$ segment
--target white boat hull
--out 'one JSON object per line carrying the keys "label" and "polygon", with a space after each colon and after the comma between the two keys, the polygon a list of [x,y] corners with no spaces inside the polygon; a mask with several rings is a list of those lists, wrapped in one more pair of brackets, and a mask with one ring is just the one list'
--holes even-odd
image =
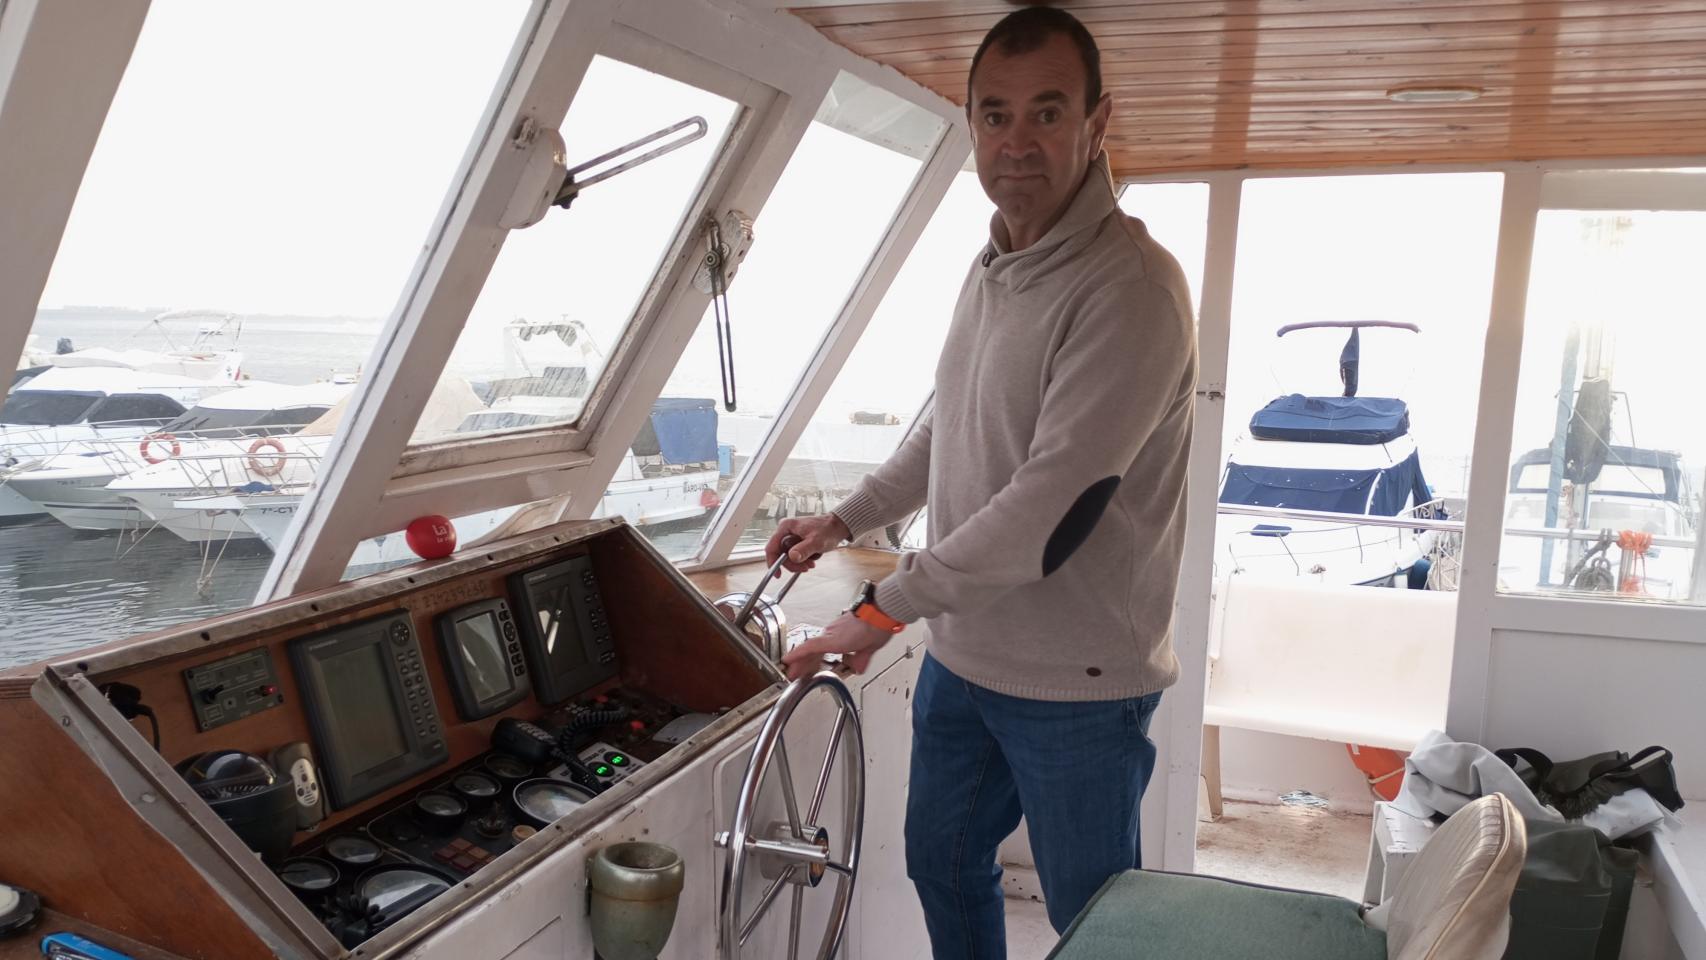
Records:
{"label": "white boat hull", "polygon": [[[640,526],[675,522],[702,516],[709,508],[701,501],[702,491],[716,482],[717,471],[702,471],[668,477],[614,481],[592,518],[596,519],[622,515],[633,525]],[[295,494],[240,495],[240,518],[250,532],[273,550],[285,539],[302,497]],[[360,541],[347,564],[351,569],[393,565],[417,559],[402,533],[395,533]],[[521,508],[516,505],[454,519],[458,543],[469,543],[493,531]],[[217,498],[218,503],[229,506],[232,497]]]}
{"label": "white boat hull", "polygon": [[73,529],[88,531],[115,531],[133,529],[148,522],[148,517],[132,502],[125,500],[106,488],[112,477],[111,473],[68,475],[63,471],[31,471],[13,478],[8,485],[56,520]]}
{"label": "white boat hull", "polygon": [[701,516],[713,507],[701,499],[706,489],[714,490],[718,479],[718,471],[710,470],[670,476],[617,481],[611,484],[590,518],[599,519],[621,516],[634,526],[655,525],[683,521]]}
{"label": "white boat hull", "polygon": [[[240,511],[228,507],[229,497],[209,497],[205,491],[188,489],[184,490],[165,490],[127,491],[123,496],[137,505],[148,519],[183,540],[197,543],[217,541],[254,539],[256,534],[242,519]],[[198,506],[196,500],[208,500],[207,506]]]}
{"label": "white boat hull", "polygon": [[19,493],[8,483],[0,483],[0,523],[29,521],[46,515],[44,509]]}

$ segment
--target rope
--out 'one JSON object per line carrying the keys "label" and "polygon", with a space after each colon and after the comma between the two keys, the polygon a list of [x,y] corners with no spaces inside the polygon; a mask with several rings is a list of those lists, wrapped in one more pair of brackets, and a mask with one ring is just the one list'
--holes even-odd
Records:
{"label": "rope", "polygon": [[1624,530],[1618,536],[1617,544],[1624,553],[1633,555],[1639,567],[1639,574],[1632,573],[1621,582],[1619,591],[1625,593],[1642,593],[1642,583],[1646,575],[1645,559],[1652,545],[1653,537],[1652,533]]}

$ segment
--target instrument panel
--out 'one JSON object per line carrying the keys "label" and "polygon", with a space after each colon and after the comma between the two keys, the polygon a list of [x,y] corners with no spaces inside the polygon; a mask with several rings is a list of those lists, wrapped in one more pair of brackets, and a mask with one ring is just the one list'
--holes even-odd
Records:
{"label": "instrument panel", "polygon": [[[296,638],[287,645],[331,810],[341,811],[431,774],[408,793],[370,809],[328,836],[298,845],[274,871],[345,946],[354,947],[497,859],[538,830],[576,810],[669,748],[649,738],[685,714],[668,703],[611,685],[618,669],[615,641],[590,555],[577,554],[508,575],[505,595],[479,598],[432,616],[436,644],[423,644],[409,610],[399,610]],[[435,672],[449,688],[457,718],[474,722],[502,713],[533,696],[553,709],[533,722],[502,716],[491,729],[489,749],[448,769],[445,708],[428,678],[427,665],[436,653]]]}
{"label": "instrument panel", "polygon": [[426,780],[417,789],[324,836],[298,846],[274,871],[344,946],[355,947],[484,868],[546,826],[579,808],[661,755],[673,744],[653,737],[683,714],[656,698],[618,691],[584,698],[542,717],[540,724],[501,721],[493,749]]}
{"label": "instrument panel", "polygon": [[213,810],[345,947],[352,948],[393,925],[516,848],[525,838],[599,797],[771,683],[713,624],[697,594],[620,524],[564,544],[562,536],[529,555],[463,560],[465,574],[435,578],[396,570],[334,588],[356,594],[356,602],[308,601],[308,617],[266,619],[257,611],[258,630],[188,658],[162,658],[111,678],[156,698],[162,752]]}

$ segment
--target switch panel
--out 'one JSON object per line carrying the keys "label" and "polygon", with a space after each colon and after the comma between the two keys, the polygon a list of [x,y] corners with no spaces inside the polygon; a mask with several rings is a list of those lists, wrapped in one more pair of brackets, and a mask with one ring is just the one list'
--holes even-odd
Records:
{"label": "switch panel", "polygon": [[260,648],[208,663],[189,668],[184,671],[190,702],[199,730],[204,732],[280,705],[283,699],[268,649]]}

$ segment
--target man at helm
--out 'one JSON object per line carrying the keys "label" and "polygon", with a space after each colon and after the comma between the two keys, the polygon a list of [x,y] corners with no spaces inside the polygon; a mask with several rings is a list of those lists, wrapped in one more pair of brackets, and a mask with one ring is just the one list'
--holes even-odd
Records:
{"label": "man at helm", "polygon": [[972,62],[967,107],[979,180],[996,207],[988,243],[969,266],[935,378],[933,414],[830,515],[783,521],[766,550],[773,563],[791,536],[788,569],[807,569],[813,556],[928,507],[928,547],[904,556],[891,577],[862,587],[849,613],[785,657],[792,676],[810,673],[825,653],[841,653],[856,671],[906,623],[928,621],[930,642],[913,701],[913,744],[906,828],[907,860],[938,960],[1005,957],[1003,902],[996,848],[1025,818],[1052,925],[1062,931],[1110,875],[1139,865],[1139,807],[1157,755],[1146,733],[1162,692],[1178,678],[1170,628],[1185,528],[1185,486],[1196,370],[1194,323],[1187,284],[1174,258],[1117,207],[1103,146],[1113,102],[1102,89],[1098,48],[1083,24],[1058,8],[1028,7],[1003,18],[986,36]]}

